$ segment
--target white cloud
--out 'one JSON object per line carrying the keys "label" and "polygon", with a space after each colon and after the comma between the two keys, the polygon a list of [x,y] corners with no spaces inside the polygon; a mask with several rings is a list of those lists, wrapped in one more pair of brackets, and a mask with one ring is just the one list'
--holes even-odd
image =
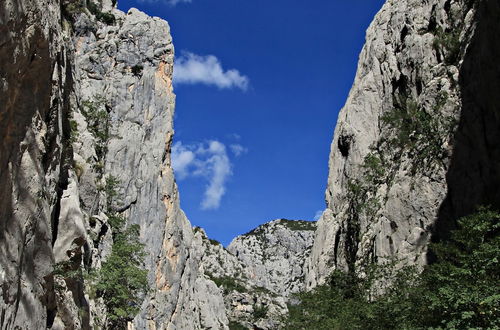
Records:
{"label": "white cloud", "polygon": [[248,149],[239,144],[232,144],[229,146],[233,154],[237,157],[238,157],[243,154],[249,151],[248,150]]}
{"label": "white cloud", "polygon": [[220,62],[214,55],[202,56],[191,53],[188,52],[176,59],[174,66],[174,83],[179,84],[195,84],[200,83],[208,85],[214,85],[221,89],[235,87],[244,90],[248,89],[249,81],[248,77],[241,75],[239,71],[235,69],[232,69],[224,71]]}
{"label": "white cloud", "polygon": [[177,176],[181,180],[188,176],[188,167],[192,164],[195,159],[195,154],[190,150],[183,146],[181,142],[178,142],[173,145],[172,150],[172,166]]}
{"label": "white cloud", "polygon": [[320,210],[316,211],[316,212],[314,216],[314,221],[318,221],[321,217],[323,213],[323,210]]}
{"label": "white cloud", "polygon": [[226,181],[232,174],[232,165],[227,153],[225,145],[217,140],[212,140],[205,143],[198,143],[190,145],[183,145],[180,141],[175,143],[172,148],[172,165],[178,179],[181,180],[189,176],[202,177],[208,181],[201,204],[203,210],[217,209],[220,205],[221,200],[226,191]]}

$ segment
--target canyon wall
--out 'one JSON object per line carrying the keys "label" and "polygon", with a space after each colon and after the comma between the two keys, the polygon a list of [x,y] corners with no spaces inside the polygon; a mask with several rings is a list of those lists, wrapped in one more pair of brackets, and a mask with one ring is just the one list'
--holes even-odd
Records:
{"label": "canyon wall", "polygon": [[1,156],[1,285],[2,289],[0,327],[6,329],[17,327],[25,329],[55,328],[60,329],[102,327],[106,321],[107,315],[103,300],[90,294],[90,284],[81,271],[99,269],[111,253],[113,242],[110,214],[125,218],[128,224],[140,225],[140,239],[145,245],[145,268],[149,270],[148,279],[151,288],[133,324],[140,329],[228,328],[222,295],[217,286],[200,272],[201,252],[193,248],[194,236],[191,226],[179,206],[178,193],[170,162],[175,96],[172,91],[173,48],[168,23],[158,18],[152,18],[134,9],[124,13],[114,8],[112,1],[100,3],[39,1],[8,1],[3,3],[0,13],[1,47]]}
{"label": "canyon wall", "polygon": [[356,271],[369,261],[384,262],[395,258],[405,263],[423,265],[432,259],[427,250],[428,243],[446,235],[459,217],[471,213],[480,205],[499,206],[498,149],[493,141],[499,141],[498,99],[499,71],[495,58],[500,54],[497,41],[500,29],[498,18],[500,14],[498,1],[406,0],[388,0],[368,28],[365,45],[361,53],[354,83],[345,105],[339,115],[331,148],[326,196],[327,207],[319,221],[306,276],[307,287],[311,288],[324,282],[333,269]]}

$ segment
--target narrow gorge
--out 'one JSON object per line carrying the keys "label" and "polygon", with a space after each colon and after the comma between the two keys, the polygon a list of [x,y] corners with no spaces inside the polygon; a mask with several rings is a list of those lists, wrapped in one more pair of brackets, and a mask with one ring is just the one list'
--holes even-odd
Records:
{"label": "narrow gorge", "polygon": [[[482,204],[500,210],[500,93],[500,67],[495,60],[500,56],[500,2],[493,0],[387,0],[368,29],[354,83],[336,124],[330,154],[325,210],[318,221],[276,219],[235,238],[227,247],[208,237],[201,227],[193,227],[180,207],[179,194],[171,162],[175,100],[173,88],[174,48],[168,22],[133,8],[122,13],[114,0],[7,0],[0,3],[0,281],[0,329],[281,329],[290,305],[298,303],[296,294],[325,284],[334,270],[356,273],[366,262],[381,263],[393,260],[422,268],[433,260],[428,245],[449,236],[459,218],[471,214]],[[134,290],[133,301],[107,287],[113,280]],[[129,257],[127,273],[116,273],[111,262],[122,255]]]}

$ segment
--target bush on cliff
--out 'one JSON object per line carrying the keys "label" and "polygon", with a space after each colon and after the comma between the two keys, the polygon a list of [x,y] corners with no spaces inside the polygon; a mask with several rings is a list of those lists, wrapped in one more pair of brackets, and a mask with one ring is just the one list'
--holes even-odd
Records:
{"label": "bush on cliff", "polygon": [[[487,208],[480,208],[477,213],[460,219],[456,230],[452,232],[449,238],[430,247],[437,260],[426,268],[420,274],[410,267],[404,268],[396,271],[392,265],[370,266],[365,269],[362,276],[335,271],[326,285],[320,286],[312,291],[299,294],[300,304],[289,306],[289,315],[285,322],[285,329],[437,329],[500,329],[500,293],[498,287],[500,280],[499,262],[500,258],[500,214]],[[382,294],[378,293],[377,286],[384,282],[392,284]]]}
{"label": "bush on cliff", "polygon": [[112,328],[126,328],[126,322],[132,320],[139,310],[142,299],[148,288],[147,274],[147,270],[142,269],[143,260],[145,255],[143,247],[139,240],[139,225],[131,225],[125,228],[125,219],[117,214],[110,217],[110,222],[113,227],[113,241],[112,252],[98,273],[95,288],[97,295],[103,297],[108,311],[108,325]]}

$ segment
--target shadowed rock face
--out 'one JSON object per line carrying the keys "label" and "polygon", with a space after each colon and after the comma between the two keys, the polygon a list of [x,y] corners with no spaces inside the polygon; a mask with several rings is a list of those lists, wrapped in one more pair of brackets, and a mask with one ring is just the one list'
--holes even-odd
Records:
{"label": "shadowed rock face", "polygon": [[496,1],[394,1],[388,0],[367,31],[366,43],[361,54],[355,81],[344,108],[340,112],[331,149],[329,178],[326,194],[327,208],[319,222],[310,258],[307,263],[306,283],[309,288],[324,282],[327,275],[336,268],[354,271],[363,263],[369,261],[379,262],[395,257],[409,263],[422,265],[428,262],[427,245],[430,240],[446,234],[454,225],[457,218],[473,211],[477,205],[493,204],[498,207],[499,200],[498,149],[498,85],[500,81],[495,59],[500,55],[497,43],[499,33],[498,14],[499,6]]}
{"label": "shadowed rock face", "polygon": [[60,211],[60,197],[68,182],[68,172],[64,164],[71,149],[63,140],[69,132],[66,117],[69,107],[68,95],[72,87],[71,74],[71,49],[62,41],[63,31],[60,22],[59,2],[55,1],[3,1],[0,5],[0,282],[2,293],[0,300],[0,328],[44,328],[50,321],[51,312],[56,306],[51,275],[54,259],[52,247],[57,233],[57,221]]}
{"label": "shadowed rock face", "polygon": [[500,149],[498,145],[500,138],[500,96],[498,92],[500,88],[500,68],[496,59],[500,56],[500,46],[498,42],[500,35],[500,25],[497,18],[500,14],[500,3],[496,1],[481,1],[478,6],[475,19],[476,23],[460,68],[459,85],[462,101],[459,123],[455,136],[454,148],[449,170],[446,176],[447,184],[447,195],[441,206],[434,231],[435,239],[447,234],[450,228],[454,227],[456,219],[473,212],[478,205],[490,205],[496,208],[500,208],[500,191],[499,187],[500,177]]}

